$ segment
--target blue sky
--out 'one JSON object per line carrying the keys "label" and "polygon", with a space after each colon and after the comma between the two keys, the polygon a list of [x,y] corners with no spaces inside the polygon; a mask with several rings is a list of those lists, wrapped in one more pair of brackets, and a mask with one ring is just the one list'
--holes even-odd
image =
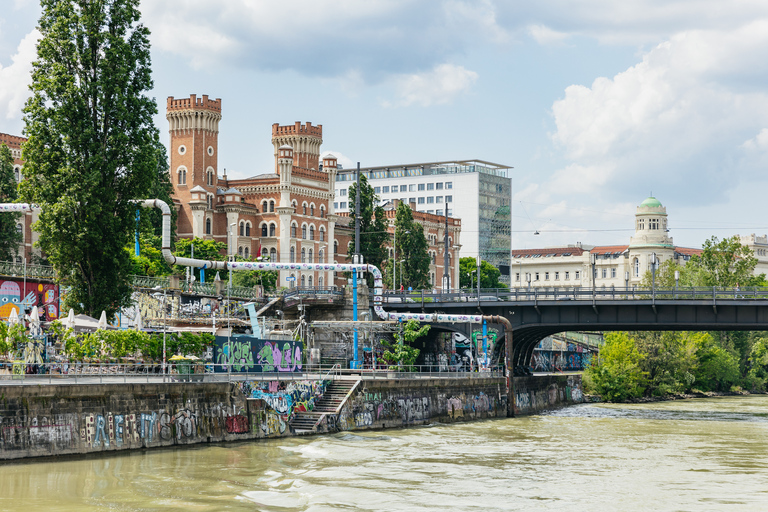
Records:
{"label": "blue sky", "polygon": [[[226,168],[230,176],[243,177],[272,171],[271,125],[310,121],[324,126],[324,150],[334,152],[347,168],[358,161],[364,166],[457,159],[482,159],[513,166],[513,247],[521,248],[575,243],[620,244],[629,242],[636,205],[652,193],[667,207],[672,235],[678,245],[698,247],[706,237],[768,232],[764,198],[768,183],[768,3],[761,0],[637,0],[629,3],[606,0],[515,2],[491,0],[283,0],[228,0],[220,3],[207,0],[145,0],[141,5],[145,24],[152,30],[154,89],[160,111],[156,122],[166,142],[165,98],[207,94],[223,100],[223,120],[220,126],[219,172]],[[20,111],[26,96],[40,6],[33,0],[11,0],[0,16],[0,131],[19,135],[24,127]]]}

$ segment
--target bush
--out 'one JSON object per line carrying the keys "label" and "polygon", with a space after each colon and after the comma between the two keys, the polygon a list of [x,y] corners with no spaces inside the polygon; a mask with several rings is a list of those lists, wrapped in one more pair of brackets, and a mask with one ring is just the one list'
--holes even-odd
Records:
{"label": "bush", "polygon": [[616,332],[606,334],[605,343],[601,349],[599,356],[585,372],[588,381],[592,387],[589,391],[601,395],[605,401],[622,401],[642,395],[645,376],[639,365],[643,358],[638,350],[633,339],[625,333]]}

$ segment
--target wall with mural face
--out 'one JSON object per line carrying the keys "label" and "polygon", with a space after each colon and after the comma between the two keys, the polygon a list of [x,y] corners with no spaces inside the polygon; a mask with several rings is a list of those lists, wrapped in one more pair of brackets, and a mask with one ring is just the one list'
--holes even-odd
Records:
{"label": "wall with mural face", "polygon": [[0,319],[7,320],[14,309],[20,317],[25,309],[30,309],[36,305],[41,313],[44,312],[46,321],[56,320],[59,316],[59,286],[54,284],[33,281],[28,279],[25,284],[23,279],[6,279],[0,281]]}

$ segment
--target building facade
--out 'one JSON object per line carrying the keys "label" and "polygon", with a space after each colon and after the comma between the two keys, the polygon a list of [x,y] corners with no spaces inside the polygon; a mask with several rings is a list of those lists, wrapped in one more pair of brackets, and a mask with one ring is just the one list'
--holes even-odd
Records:
{"label": "building facade", "polygon": [[628,244],[607,246],[591,246],[579,244],[552,248],[512,250],[512,288],[541,287],[566,289],[584,287],[606,289],[638,286],[656,258],[657,266],[670,259],[682,264],[696,254],[700,254],[702,250],[675,246],[669,233],[666,208],[654,197],[648,197],[636,208],[635,231]]}
{"label": "building facade", "polygon": [[[380,200],[381,205],[397,200],[411,204],[415,212],[442,217],[447,210],[448,216],[460,221],[462,230],[462,256],[480,257],[498,267],[509,263],[511,248],[511,226],[510,219],[511,179],[508,175],[510,167],[479,160],[467,161],[449,161],[362,168],[361,173],[365,175]],[[352,206],[348,200],[348,189],[355,179],[356,170],[338,170],[334,202],[338,212],[348,212]]]}
{"label": "building facade", "polygon": [[[17,231],[21,232],[23,236],[22,244],[15,257],[16,263],[21,263],[26,260],[28,262],[35,262],[41,260],[41,251],[35,246],[38,239],[37,233],[31,229],[32,223],[36,222],[39,216],[37,212],[25,212],[19,219],[17,223]],[[14,160],[14,176],[18,184],[23,179],[23,175],[22,171],[23,167],[22,152],[21,146],[27,139],[23,137],[0,133],[0,145],[4,144],[9,147]]]}

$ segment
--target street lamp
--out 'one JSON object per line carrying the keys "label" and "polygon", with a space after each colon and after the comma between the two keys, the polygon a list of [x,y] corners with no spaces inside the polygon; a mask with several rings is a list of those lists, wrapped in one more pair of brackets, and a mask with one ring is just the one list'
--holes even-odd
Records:
{"label": "street lamp", "polygon": [[651,260],[652,282],[652,294],[655,299],[655,274],[657,259],[656,253],[654,251],[651,255]]}
{"label": "street lamp", "polygon": [[[393,272],[393,283],[392,281],[393,288],[397,288],[397,264],[396,241],[396,225],[393,232],[393,263],[394,267]],[[405,230],[402,234],[409,234],[410,232],[409,230]],[[402,282],[402,275],[401,280]],[[401,271],[402,274],[402,268]]]}
{"label": "street lamp", "polygon": [[675,278],[675,299],[677,295],[677,294],[679,278],[680,277],[680,273],[677,269],[674,274]]}
{"label": "street lamp", "polygon": [[595,268],[597,256],[596,253],[590,253],[590,258],[592,270],[592,294],[594,298],[596,286],[596,272]]}
{"label": "street lamp", "polygon": [[470,288],[470,293],[474,288],[474,274],[476,274],[476,269],[470,272],[471,283]]}

